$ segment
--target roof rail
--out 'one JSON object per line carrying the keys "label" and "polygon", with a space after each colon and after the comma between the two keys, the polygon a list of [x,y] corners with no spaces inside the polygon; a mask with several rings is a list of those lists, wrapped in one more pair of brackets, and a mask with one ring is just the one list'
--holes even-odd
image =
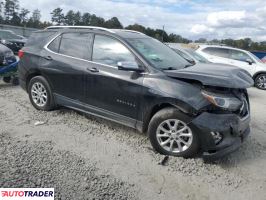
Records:
{"label": "roof rail", "polygon": [[94,26],[50,26],[45,29],[65,29],[63,28],[68,29],[90,29],[99,30],[106,31],[112,33],[113,33],[115,32],[111,30],[106,28]]}
{"label": "roof rail", "polygon": [[111,29],[115,31],[116,30],[117,30],[125,32],[129,32],[136,33],[140,34],[145,35],[144,33],[137,31],[125,29]]}

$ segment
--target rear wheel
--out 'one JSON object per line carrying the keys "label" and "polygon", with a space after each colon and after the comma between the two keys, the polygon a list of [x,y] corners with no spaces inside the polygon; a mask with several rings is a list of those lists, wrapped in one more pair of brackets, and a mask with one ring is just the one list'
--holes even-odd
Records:
{"label": "rear wheel", "polygon": [[53,99],[52,91],[49,85],[49,84],[45,78],[41,76],[36,76],[30,80],[28,90],[30,100],[32,104],[36,109],[41,110],[47,111],[51,110],[55,108],[54,97]]}
{"label": "rear wheel", "polygon": [[263,74],[259,74],[255,79],[255,86],[260,89],[265,90],[266,90],[266,74],[265,73]]}
{"label": "rear wheel", "polygon": [[165,108],[158,112],[153,116],[149,125],[148,132],[151,144],[156,151],[162,154],[166,155],[179,156],[187,158],[195,156],[199,150],[199,141],[197,133],[197,129],[191,124],[187,124],[192,120],[188,116],[178,110],[174,108]]}

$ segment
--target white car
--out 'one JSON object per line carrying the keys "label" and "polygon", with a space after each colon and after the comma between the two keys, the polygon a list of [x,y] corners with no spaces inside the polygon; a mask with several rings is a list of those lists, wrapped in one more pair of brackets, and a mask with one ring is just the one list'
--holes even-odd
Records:
{"label": "white car", "polygon": [[239,67],[249,72],[249,74],[253,77],[255,84],[256,87],[260,89],[266,90],[266,64],[261,61],[261,60],[251,53],[247,51],[239,49],[226,46],[210,45],[200,45],[198,49],[195,51],[204,57],[209,61],[213,63],[216,63],[227,64]]}

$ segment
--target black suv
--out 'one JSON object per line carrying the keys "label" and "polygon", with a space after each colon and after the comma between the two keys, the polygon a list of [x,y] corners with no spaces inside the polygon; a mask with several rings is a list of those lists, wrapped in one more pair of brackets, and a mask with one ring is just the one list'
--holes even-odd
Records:
{"label": "black suv", "polygon": [[176,156],[191,157],[202,153],[204,158],[217,158],[237,149],[250,131],[249,125],[250,121],[249,101],[246,88],[253,85],[253,80],[246,72],[236,67],[214,64],[197,64],[193,66],[164,44],[139,32],[127,30],[114,30],[96,27],[84,27],[54,26],[34,33],[19,54],[20,58],[19,68],[20,84],[28,92],[31,103],[36,109],[48,111],[63,106],[111,120],[148,133],[151,143],[155,150],[163,154]]}

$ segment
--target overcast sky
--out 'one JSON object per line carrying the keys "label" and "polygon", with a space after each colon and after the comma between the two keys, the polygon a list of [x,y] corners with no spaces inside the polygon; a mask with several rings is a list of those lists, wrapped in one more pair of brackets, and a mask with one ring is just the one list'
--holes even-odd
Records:
{"label": "overcast sky", "polygon": [[42,20],[46,20],[50,21],[50,12],[57,7],[61,7],[65,12],[71,9],[75,11],[88,12],[107,19],[114,16],[118,17],[124,26],[131,24],[137,23],[154,28],[162,28],[163,24],[168,33],[172,32],[183,36],[190,39],[195,39],[203,37],[210,39],[217,38],[232,38],[236,39],[239,38],[250,37],[254,40],[259,41],[266,41],[266,4],[265,0],[196,0],[109,0],[24,0],[20,0],[20,6],[32,10],[37,9],[41,10]]}

